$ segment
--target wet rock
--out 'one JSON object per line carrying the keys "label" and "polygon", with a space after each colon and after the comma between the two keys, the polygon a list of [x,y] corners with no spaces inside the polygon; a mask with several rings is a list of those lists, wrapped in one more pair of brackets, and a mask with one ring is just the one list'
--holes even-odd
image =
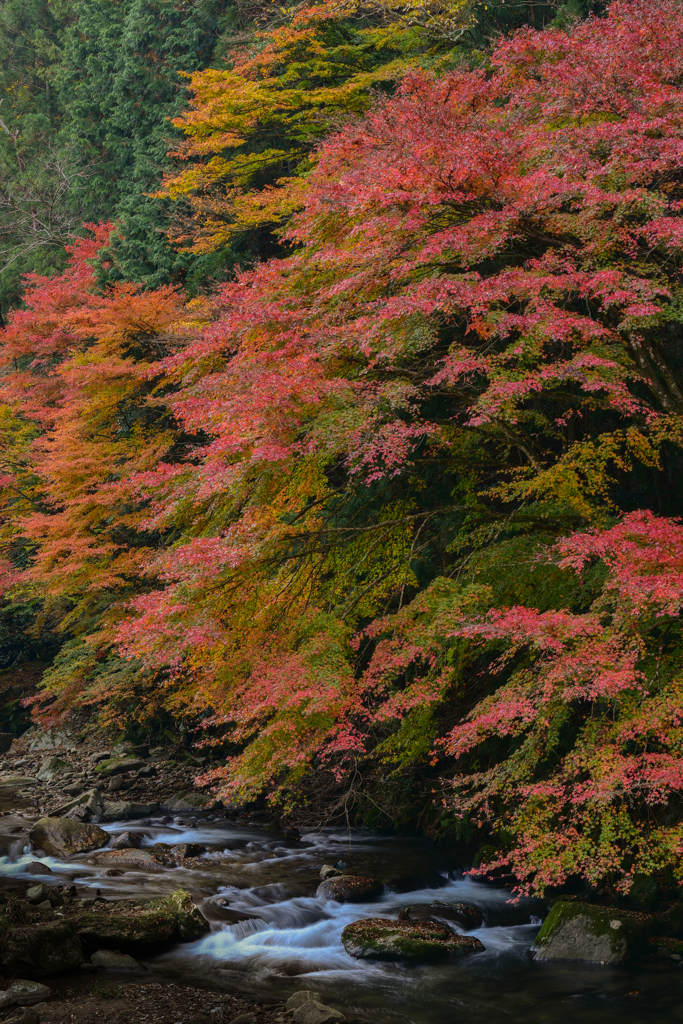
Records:
{"label": "wet rock", "polygon": [[456,924],[468,930],[480,928],[483,923],[482,913],[472,905],[464,903],[449,903],[441,901],[434,901],[428,906],[422,906],[410,908],[410,917],[416,920],[434,920],[439,922]]}
{"label": "wet rock", "polygon": [[95,855],[95,861],[98,865],[114,867],[136,867],[146,870],[154,870],[160,868],[160,863],[150,851],[133,848],[124,848],[115,850],[107,850]]}
{"label": "wet rock", "polygon": [[38,978],[71,970],[77,968],[83,959],[82,947],[75,929],[70,922],[62,921],[38,925],[22,925],[10,926],[5,933],[3,940],[3,972],[10,975]]}
{"label": "wet rock", "polygon": [[47,999],[51,996],[52,990],[47,986],[39,982],[32,980],[25,980],[21,979],[13,982],[8,989],[8,994],[12,996],[16,1004],[20,1006],[25,1006],[34,1005]]}
{"label": "wet rock", "polygon": [[0,733],[0,753],[5,753],[10,750],[11,745],[13,741],[16,737],[10,733]]}
{"label": "wet rock", "polygon": [[117,802],[105,803],[104,808],[104,815],[106,819],[111,821],[118,820],[133,820],[148,817],[158,808],[158,803],[146,804],[121,801]]}
{"label": "wet rock", "polygon": [[199,938],[210,930],[209,924],[193,901],[190,893],[181,889],[170,894],[166,901],[176,914],[176,933],[182,941],[193,941]]}
{"label": "wet rock", "polygon": [[143,965],[129,954],[125,954],[118,951],[106,950],[99,950],[91,955],[91,961],[94,966],[100,968],[116,970],[144,970]]}
{"label": "wet rock", "polygon": [[25,873],[32,875],[48,875],[53,873],[48,865],[39,860],[33,860],[24,869]]}
{"label": "wet rock", "polygon": [[316,891],[316,896],[336,901],[340,903],[349,902],[359,902],[379,896],[383,891],[383,885],[378,881],[361,876],[343,875],[335,878],[330,878],[320,884]]}
{"label": "wet rock", "polygon": [[613,908],[566,902],[558,902],[553,905],[535,941],[535,960],[563,960],[605,963],[619,963],[630,959],[644,943],[654,927],[655,921],[645,916]]}
{"label": "wet rock", "polygon": [[197,857],[206,852],[206,847],[198,843],[185,843],[175,845],[170,848],[170,854],[175,857],[180,858]]}
{"label": "wet rock", "polygon": [[329,878],[333,878],[341,876],[343,872],[332,865],[328,864],[323,864],[319,874],[322,881],[326,881]]}
{"label": "wet rock", "polygon": [[76,853],[89,851],[105,845],[109,839],[108,834],[96,825],[82,823],[69,819],[54,817],[47,817],[38,820],[29,831],[29,839],[33,846],[53,856],[62,857],[70,856]]}
{"label": "wet rock", "polygon": [[309,990],[300,990],[292,995],[285,1004],[285,1010],[292,1011],[297,1009],[306,1002],[314,1001],[323,1002],[322,998],[315,993]]}
{"label": "wet rock", "polygon": [[452,956],[460,957],[485,950],[483,944],[475,937],[454,934],[447,926],[432,922],[395,921],[387,919],[376,918],[358,921],[346,926],[342,933],[342,942],[348,955],[358,959],[411,962],[416,963],[430,962]]}
{"label": "wet rock", "polygon": [[346,1020],[345,1016],[341,1013],[317,1001],[309,1001],[304,1003],[297,1009],[293,1013],[293,1020],[300,1024],[335,1024]]}
{"label": "wet rock", "polygon": [[142,844],[142,840],[140,836],[134,832],[126,831],[115,838],[112,843],[112,850],[133,849],[139,849]]}
{"label": "wet rock", "polygon": [[46,759],[37,774],[37,778],[41,781],[50,782],[57,778],[60,775],[71,770],[71,765],[65,760],[55,755],[52,755]]}

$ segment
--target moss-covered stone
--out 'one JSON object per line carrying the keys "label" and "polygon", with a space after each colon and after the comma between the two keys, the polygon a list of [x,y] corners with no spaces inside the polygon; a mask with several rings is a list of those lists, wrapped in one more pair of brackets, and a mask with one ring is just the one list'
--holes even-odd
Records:
{"label": "moss-covered stone", "polygon": [[342,931],[342,941],[347,954],[355,958],[386,961],[429,962],[452,956],[460,957],[484,950],[484,946],[476,937],[457,935],[448,928],[435,922],[396,921],[388,919],[377,918],[362,920],[349,925]]}
{"label": "moss-covered stone", "polygon": [[153,950],[171,940],[191,941],[200,937],[209,930],[209,926],[194,903],[189,892],[179,889],[163,899],[152,901],[136,908],[125,905],[120,908],[114,903],[98,910],[81,911],[72,920],[83,943],[89,950],[101,948],[113,948],[139,955]]}
{"label": "moss-covered stone", "polygon": [[145,766],[146,762],[138,758],[133,758],[124,755],[124,756],[109,758],[100,762],[94,769],[95,773],[102,776],[109,777],[118,774],[123,774],[130,771],[138,770]]}
{"label": "moss-covered stone", "polygon": [[151,951],[169,941],[174,937],[177,925],[176,915],[171,905],[157,905],[144,910],[112,913],[102,913],[95,910],[79,912],[73,920],[74,926],[84,946],[89,950],[104,948],[116,949],[136,955]]}
{"label": "moss-covered stone", "polygon": [[553,906],[536,939],[536,960],[567,960],[606,963],[619,963],[630,959],[644,944],[648,935],[657,928],[655,920],[647,915],[624,911],[620,909],[570,902],[557,902]]}
{"label": "moss-covered stone", "polygon": [[174,910],[176,917],[176,929],[178,937],[183,941],[194,941],[210,930],[210,926],[193,901],[189,892],[180,889],[170,894],[166,901]]}
{"label": "moss-covered stone", "polygon": [[360,902],[380,896],[383,891],[383,885],[378,881],[361,876],[343,875],[338,877],[325,880],[319,885],[316,891],[316,896],[342,903],[347,902]]}

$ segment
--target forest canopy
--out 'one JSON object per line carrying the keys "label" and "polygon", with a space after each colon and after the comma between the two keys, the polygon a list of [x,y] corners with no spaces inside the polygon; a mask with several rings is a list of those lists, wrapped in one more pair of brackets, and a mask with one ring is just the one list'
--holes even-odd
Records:
{"label": "forest canopy", "polygon": [[5,4],[1,43],[22,73],[4,81],[2,242],[5,322],[0,335],[0,485],[4,666],[40,663],[42,681],[27,705],[47,725],[84,712],[106,726],[150,736],[176,722],[220,759],[204,775],[226,799],[267,800],[289,812],[335,815],[490,847],[488,866],[514,872],[521,890],[542,891],[577,877],[627,893],[639,874],[683,882],[683,523],[683,289],[683,9],[677,0],[619,0],[608,7],[425,0],[334,1],[280,8],[161,0],[82,1],[66,6]]}

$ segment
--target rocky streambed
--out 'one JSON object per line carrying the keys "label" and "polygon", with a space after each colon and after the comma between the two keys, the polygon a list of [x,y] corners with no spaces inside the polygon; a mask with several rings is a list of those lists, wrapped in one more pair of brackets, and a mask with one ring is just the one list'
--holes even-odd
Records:
{"label": "rocky streambed", "polygon": [[40,736],[13,744],[0,767],[0,943],[2,947],[0,1018],[23,1024],[100,1020],[154,1024],[274,1024],[331,1024],[341,1020],[445,1024],[457,1017],[472,1024],[494,1020],[615,1022],[678,1019],[683,993],[681,904],[668,903],[649,915],[621,906],[590,906],[578,899],[513,902],[499,880],[487,886],[463,876],[458,853],[425,842],[329,829],[289,829],[261,814],[220,807],[209,792],[192,785],[199,767],[177,752],[105,749],[101,744],[68,742],[46,750]]}

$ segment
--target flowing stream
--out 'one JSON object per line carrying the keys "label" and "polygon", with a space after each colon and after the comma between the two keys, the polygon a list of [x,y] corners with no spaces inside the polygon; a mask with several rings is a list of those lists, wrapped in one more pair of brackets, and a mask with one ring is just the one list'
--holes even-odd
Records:
{"label": "flowing stream", "polygon": [[[81,893],[115,899],[162,896],[181,886],[191,891],[211,924],[212,932],[194,943],[179,944],[146,962],[149,980],[181,981],[268,1000],[283,1000],[296,989],[311,988],[350,1014],[382,1024],[492,1024],[497,1021],[525,1024],[628,1024],[646,1021],[683,1021],[683,971],[670,961],[650,959],[625,967],[534,963],[530,950],[545,908],[539,901],[511,902],[509,892],[464,878],[443,850],[424,841],[326,829],[306,832],[298,842],[251,824],[194,818],[119,822],[103,826],[113,837],[128,829],[143,837],[143,849],[157,843],[202,843],[207,849],[195,866],[119,871],[94,866],[86,853],[64,860],[42,858],[54,874],[36,877],[25,870],[36,855],[28,850],[25,830],[31,820],[15,814],[0,819],[0,878],[51,884],[74,882]],[[471,903],[481,910],[485,924],[475,932],[486,952],[432,966],[412,966],[355,961],[344,952],[340,934],[347,923],[366,917],[395,917],[402,908],[430,903],[434,900]],[[385,883],[384,896],[367,903],[339,904],[314,897],[321,864],[342,862],[349,873],[378,878]],[[251,917],[231,925],[226,919],[235,910]]]}

